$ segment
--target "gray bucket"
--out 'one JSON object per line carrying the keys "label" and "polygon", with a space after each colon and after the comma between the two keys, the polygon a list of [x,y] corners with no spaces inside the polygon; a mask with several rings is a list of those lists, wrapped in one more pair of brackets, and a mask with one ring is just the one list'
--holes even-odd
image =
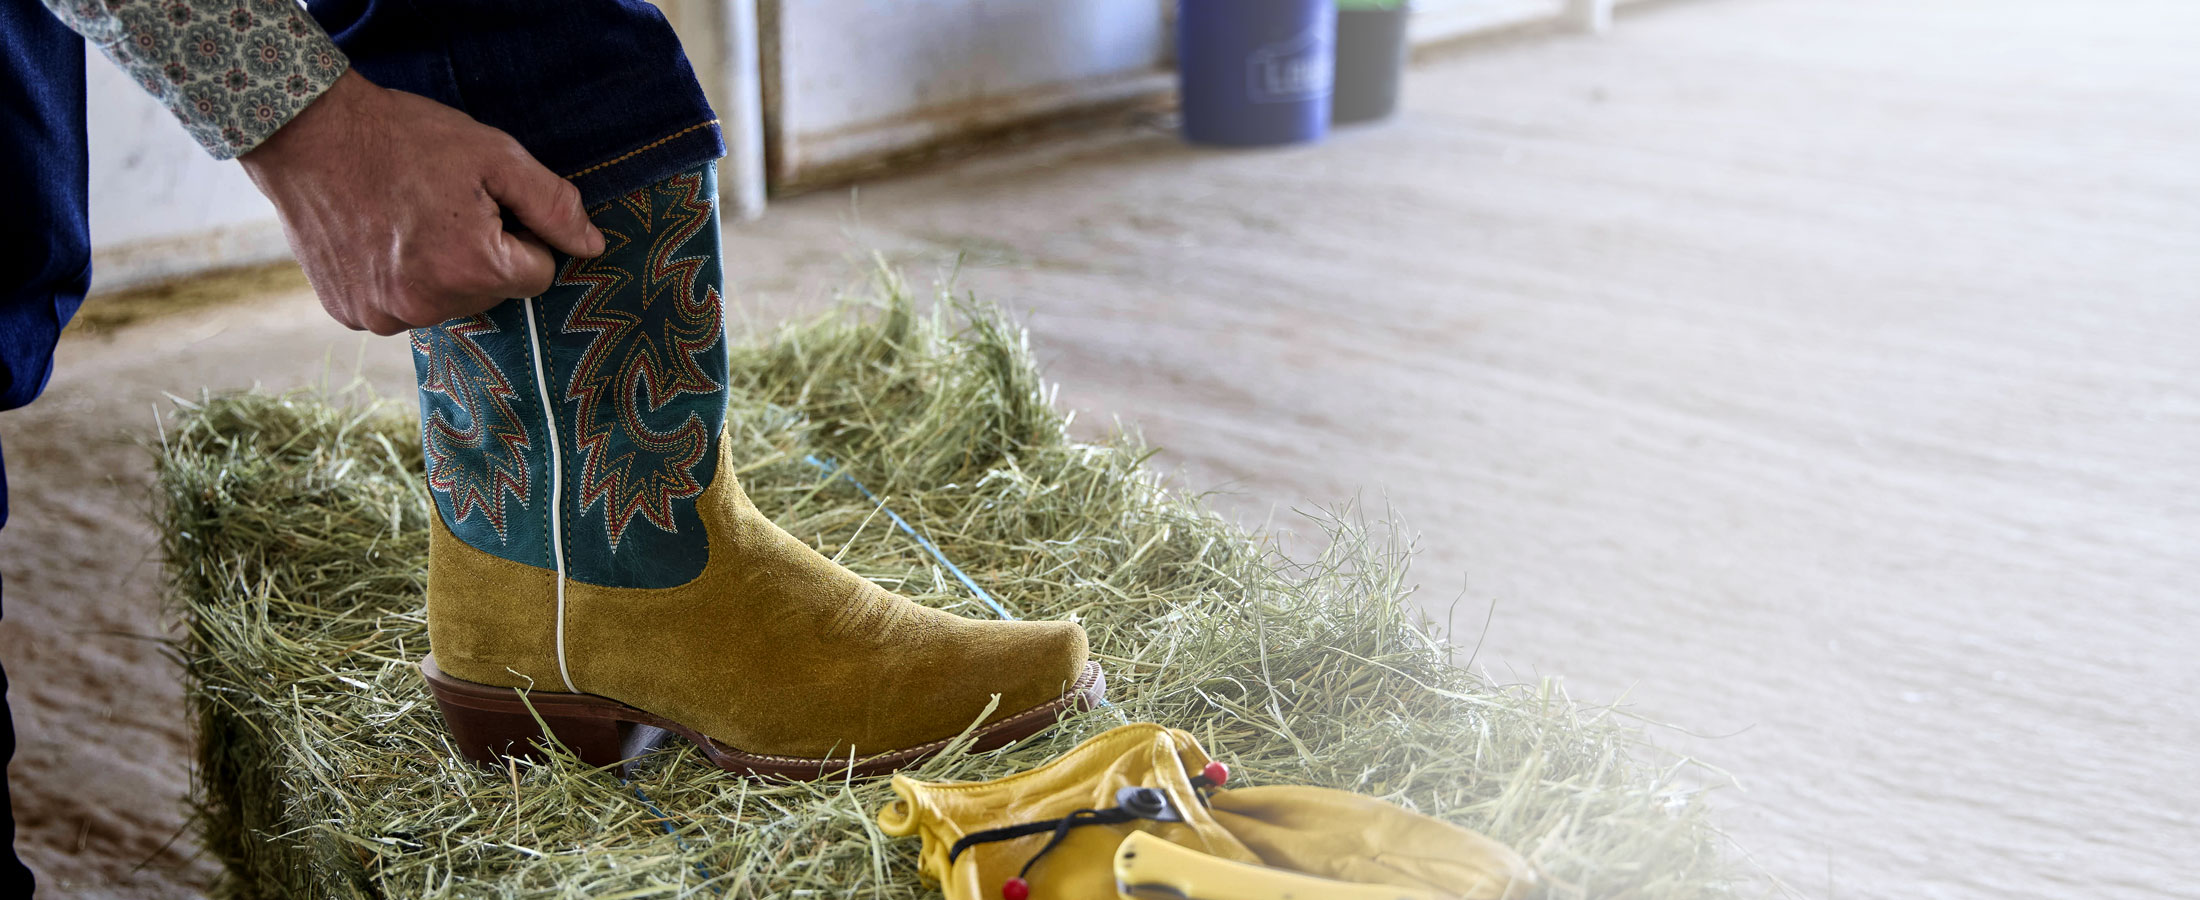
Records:
{"label": "gray bucket", "polygon": [[1330,121],[1339,124],[1377,120],[1391,115],[1395,109],[1408,52],[1407,25],[1410,8],[1406,3],[1373,4],[1364,2],[1355,4],[1340,3],[1335,34],[1335,66]]}

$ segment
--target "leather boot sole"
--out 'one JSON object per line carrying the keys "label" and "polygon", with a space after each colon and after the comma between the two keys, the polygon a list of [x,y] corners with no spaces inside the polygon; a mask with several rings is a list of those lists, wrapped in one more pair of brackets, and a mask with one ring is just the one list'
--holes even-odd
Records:
{"label": "leather boot sole", "polygon": [[[945,749],[952,738],[864,757],[808,758],[756,754],[726,746],[673,721],[614,700],[588,694],[534,690],[525,692],[457,679],[440,671],[431,653],[420,665],[460,753],[476,763],[499,768],[507,757],[543,759],[545,733],[590,766],[612,766],[655,750],[676,734],[693,742],[712,763],[727,771],[761,777],[809,780],[830,776],[874,776],[905,768]],[[1069,711],[1090,709],[1102,701],[1106,684],[1098,662],[1089,660],[1082,675],[1063,695],[1048,703],[1027,709],[974,731],[971,751],[991,750],[1043,730]]]}

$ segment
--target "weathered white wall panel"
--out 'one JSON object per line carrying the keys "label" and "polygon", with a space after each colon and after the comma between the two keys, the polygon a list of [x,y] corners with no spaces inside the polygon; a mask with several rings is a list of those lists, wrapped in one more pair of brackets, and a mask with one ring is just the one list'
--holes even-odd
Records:
{"label": "weathered white wall panel", "polygon": [[1085,104],[1103,103],[1137,90],[1151,91],[1168,58],[1167,0],[777,0],[777,29],[764,38],[777,44],[777,107],[776,179],[792,181],[805,170],[833,166],[949,136]]}
{"label": "weathered white wall panel", "polygon": [[1568,0],[1419,0],[1414,5],[1413,17],[1410,22],[1410,39],[1415,42],[1439,41],[1553,21],[1562,13]]}
{"label": "weathered white wall panel", "polygon": [[90,224],[95,253],[95,290],[103,290],[201,269],[279,259],[287,252],[275,213],[234,162],[214,161],[187,136],[171,115],[95,49],[87,52],[87,101],[90,172]]}

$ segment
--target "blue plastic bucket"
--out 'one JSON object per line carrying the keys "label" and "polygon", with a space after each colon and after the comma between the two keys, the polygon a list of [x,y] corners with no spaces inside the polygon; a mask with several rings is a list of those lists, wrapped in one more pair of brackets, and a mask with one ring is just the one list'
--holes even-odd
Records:
{"label": "blue plastic bucket", "polygon": [[1331,115],[1336,13],[1332,0],[1180,0],[1178,64],[1184,138],[1194,142],[1235,146],[1275,145],[1317,140],[1327,133]]}

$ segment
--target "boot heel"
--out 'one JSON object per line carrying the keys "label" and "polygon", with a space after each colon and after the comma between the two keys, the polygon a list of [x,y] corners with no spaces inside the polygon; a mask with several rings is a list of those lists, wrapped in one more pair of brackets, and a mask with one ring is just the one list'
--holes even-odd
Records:
{"label": "boot heel", "polygon": [[619,722],[601,719],[543,717],[540,723],[526,712],[495,712],[451,703],[438,696],[438,704],[460,755],[480,765],[501,768],[507,758],[542,760],[549,756],[543,749],[547,741],[555,741],[590,766],[604,766],[623,761]]}
{"label": "boot heel", "polygon": [[561,692],[533,691],[523,700],[516,690],[476,684],[451,677],[435,667],[432,656],[424,660],[421,667],[460,755],[480,765],[501,768],[507,758],[546,760],[545,745],[555,741],[588,765],[600,767],[616,764],[649,750],[654,742],[647,733],[658,730],[620,721],[612,704],[598,698]]}

